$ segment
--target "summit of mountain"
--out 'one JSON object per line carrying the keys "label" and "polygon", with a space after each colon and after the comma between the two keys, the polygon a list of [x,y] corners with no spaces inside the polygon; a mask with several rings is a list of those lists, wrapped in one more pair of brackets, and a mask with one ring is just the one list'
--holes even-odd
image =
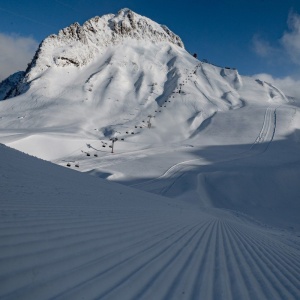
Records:
{"label": "summit of mountain", "polygon": [[52,34],[42,41],[37,50],[23,77],[11,87],[4,82],[1,86],[5,90],[10,89],[7,93],[0,95],[0,99],[7,99],[27,91],[29,84],[38,78],[51,67],[63,67],[67,66],[80,67],[86,66],[98,57],[102,55],[109,46],[121,44],[126,40],[145,41],[155,43],[164,42],[168,42],[178,46],[184,48],[183,43],[180,38],[164,25],[159,24],[146,17],[140,15],[127,8],[121,9],[117,14],[108,14],[101,17],[97,16],[88,20],[82,25],[76,22],[67,27],[62,29],[56,34]]}

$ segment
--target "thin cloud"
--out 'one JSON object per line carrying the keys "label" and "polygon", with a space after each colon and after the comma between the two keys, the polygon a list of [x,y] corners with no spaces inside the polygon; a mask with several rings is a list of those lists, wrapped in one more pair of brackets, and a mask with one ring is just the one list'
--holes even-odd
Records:
{"label": "thin cloud", "polygon": [[274,47],[271,46],[269,42],[265,40],[260,36],[257,34],[255,35],[254,35],[252,39],[252,43],[253,49],[255,53],[262,57],[268,57],[274,54],[274,52],[276,52]]}
{"label": "thin cloud", "polygon": [[269,60],[269,62],[288,61],[296,65],[300,65],[300,15],[293,11],[292,10],[289,14],[287,22],[288,30],[283,33],[281,38],[271,44],[270,42],[259,35],[255,34],[252,39],[252,47],[254,52],[259,56],[265,58]]}
{"label": "thin cloud", "polygon": [[290,12],[288,19],[288,25],[289,31],[285,32],[282,37],[281,39],[281,43],[283,47],[288,54],[291,60],[295,63],[299,65],[300,65],[300,15],[294,12]]}
{"label": "thin cloud", "polygon": [[26,69],[28,63],[31,61],[38,46],[38,42],[30,37],[23,37],[15,34],[9,35],[0,33],[0,82],[6,78],[10,75],[18,71],[21,71]]}
{"label": "thin cloud", "polygon": [[253,75],[253,77],[273,84],[284,92],[286,96],[288,96],[296,98],[300,100],[300,80],[298,79],[293,78],[289,76],[282,78],[274,78],[272,75],[263,73],[259,74]]}

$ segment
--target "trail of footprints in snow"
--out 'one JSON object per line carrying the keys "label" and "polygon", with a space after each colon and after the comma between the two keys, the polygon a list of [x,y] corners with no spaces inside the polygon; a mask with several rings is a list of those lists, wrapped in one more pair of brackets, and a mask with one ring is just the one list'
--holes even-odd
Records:
{"label": "trail of footprints in snow", "polygon": [[263,228],[250,226],[237,220],[200,213],[186,212],[127,212],[122,213],[115,211],[97,218],[94,212],[89,211],[78,221],[77,216],[46,217],[37,221],[25,218],[17,223],[7,222],[1,231],[1,252],[0,295],[1,299],[44,299],[48,298],[63,299],[133,299],[264,299],[299,299],[300,279],[299,247],[282,243],[280,239]]}

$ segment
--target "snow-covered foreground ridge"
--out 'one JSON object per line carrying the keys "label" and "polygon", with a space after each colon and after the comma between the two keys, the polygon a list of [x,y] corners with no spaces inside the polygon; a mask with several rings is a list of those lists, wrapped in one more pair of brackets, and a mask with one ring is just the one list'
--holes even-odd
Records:
{"label": "snow-covered foreground ridge", "polygon": [[201,209],[189,204],[150,194],[60,167],[0,145],[1,168],[0,227],[0,299],[7,299],[125,299],[190,299],[299,299],[300,246],[299,239],[284,231],[276,231],[252,221],[242,214],[213,208]]}

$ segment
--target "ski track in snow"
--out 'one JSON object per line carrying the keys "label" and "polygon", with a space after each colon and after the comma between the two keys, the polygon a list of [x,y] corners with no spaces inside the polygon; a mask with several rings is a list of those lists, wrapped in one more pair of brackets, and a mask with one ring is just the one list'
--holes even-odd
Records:
{"label": "ski track in snow", "polygon": [[[217,161],[219,162],[228,162],[238,160],[252,156],[263,154],[268,148],[274,137],[276,129],[276,112],[280,105],[275,106],[271,105],[266,108],[262,125],[261,129],[258,135],[253,143],[248,150],[238,153],[230,154],[230,156]],[[156,178],[142,182],[130,185],[132,186],[141,189],[141,190],[154,191],[159,194],[164,195],[169,191],[179,178],[183,176],[185,172],[185,169],[190,170],[194,167],[199,166],[203,163],[203,159],[193,159],[177,163],[172,166],[164,173],[160,176]],[[163,182],[162,179],[167,179]]]}

